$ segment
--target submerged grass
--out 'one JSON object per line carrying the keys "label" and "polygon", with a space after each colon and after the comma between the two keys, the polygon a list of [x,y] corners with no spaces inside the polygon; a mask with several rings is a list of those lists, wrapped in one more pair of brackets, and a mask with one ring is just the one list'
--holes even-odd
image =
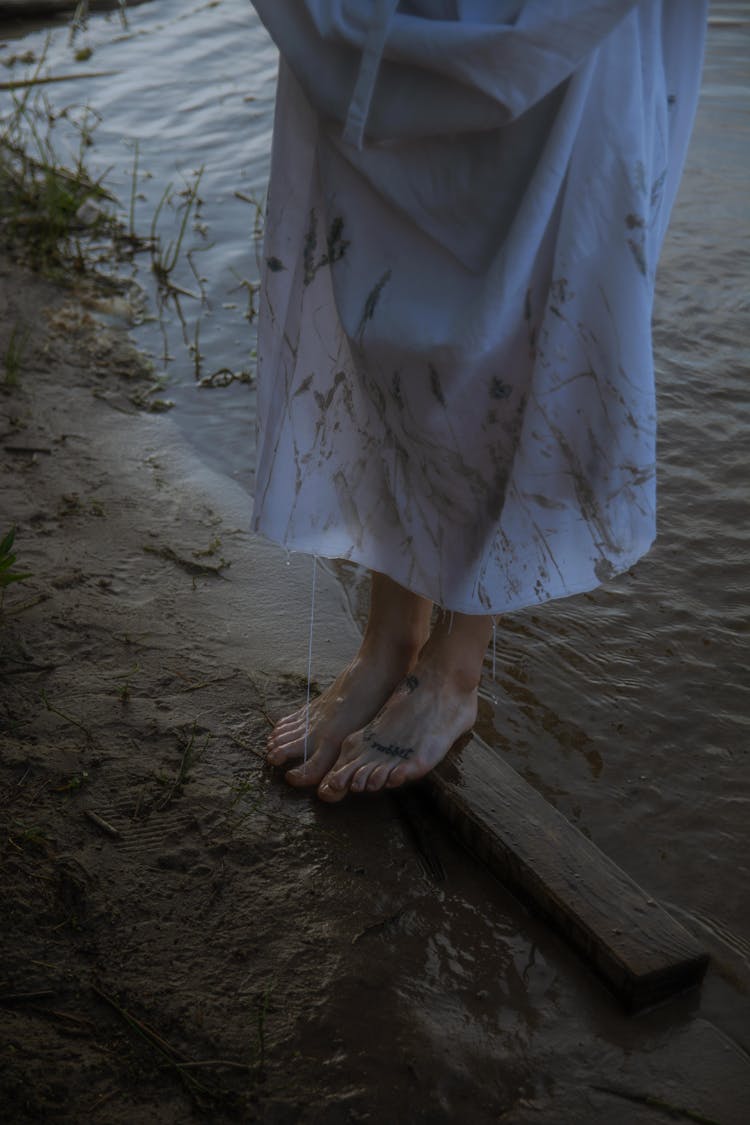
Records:
{"label": "submerged grass", "polygon": [[[78,32],[86,29],[89,13],[89,0],[78,0],[75,9],[71,23],[71,42]],[[127,19],[127,0],[117,0],[120,18],[123,28],[127,28],[128,24]]]}
{"label": "submerged grass", "polygon": [[186,184],[183,190],[177,193],[184,201],[176,206],[183,211],[176,239],[164,246],[158,232],[158,222],[165,204],[175,205],[176,194],[171,183],[167,186],[158,204],[152,220],[149,244],[153,271],[160,291],[167,296],[174,292],[192,296],[174,285],[172,281],[172,275],[179,259],[189,220],[199,202],[199,188],[204,169],[202,165],[195,175],[192,183]]}
{"label": "submerged grass", "polygon": [[[48,43],[38,58],[30,56],[33,68],[26,77],[1,85],[9,98],[0,116],[0,237],[9,249],[35,269],[62,281],[95,274],[101,279],[103,264],[108,265],[107,280],[111,281],[111,263],[129,261],[136,252],[150,253],[151,265],[161,299],[191,294],[175,285],[172,275],[181,257],[188,226],[200,203],[198,194],[203,168],[180,190],[168,184],[156,208],[147,237],[139,235],[134,224],[139,168],[139,146],[135,143],[128,220],[121,222],[111,210],[119,201],[103,184],[109,168],[96,177],[89,169],[88,157],[100,117],[89,105],[54,108],[43,86],[69,77],[44,75]],[[181,213],[176,239],[165,242],[158,227],[165,207]],[[86,19],[81,4],[76,19]]]}
{"label": "submerged grass", "polygon": [[[74,77],[94,77],[93,73],[74,75],[50,75],[47,70],[50,38],[38,55],[30,51],[11,58],[26,68],[24,74],[0,85],[0,243],[11,256],[59,283],[71,286],[88,281],[122,293],[138,275],[133,263],[136,255],[146,255],[155,287],[156,317],[164,340],[163,359],[166,370],[173,358],[168,325],[176,322],[182,330],[183,343],[191,356],[195,384],[203,389],[224,388],[236,383],[252,384],[255,372],[247,368],[222,366],[205,371],[200,345],[200,319],[208,303],[204,282],[194,256],[211,248],[201,216],[203,166],[185,176],[182,184],[168,183],[140,234],[136,225],[136,203],[140,199],[141,157],[138,142],[134,142],[128,201],[120,202],[103,184],[110,170],[93,173],[91,155],[100,116],[88,106],[53,104],[50,87]],[[24,342],[23,336],[14,331],[5,360],[4,385],[13,386],[18,377]],[[234,193],[254,209],[253,236],[259,260],[263,231],[263,208],[258,200],[238,192]],[[258,283],[238,277],[237,289],[247,293],[247,321],[252,324],[257,314]],[[87,26],[88,3],[78,3],[71,25],[71,40]],[[188,247],[190,230],[201,236],[203,245]],[[184,286],[185,260],[196,282]],[[195,311],[188,317],[185,302],[190,302]],[[157,407],[167,409],[172,403],[160,401]]]}
{"label": "submerged grass", "polygon": [[[103,175],[95,179],[88,171],[86,159],[98,121],[96,113],[88,107],[67,107],[56,111],[41,84],[48,80],[42,73],[47,58],[44,50],[27,79],[10,84],[8,108],[0,116],[0,229],[7,244],[25,257],[33,267],[55,275],[80,274],[92,266],[90,247],[94,237],[107,230],[114,230],[114,221],[102,204],[115,201],[102,184]],[[61,154],[60,127],[63,122],[74,141],[74,148],[67,158]]]}

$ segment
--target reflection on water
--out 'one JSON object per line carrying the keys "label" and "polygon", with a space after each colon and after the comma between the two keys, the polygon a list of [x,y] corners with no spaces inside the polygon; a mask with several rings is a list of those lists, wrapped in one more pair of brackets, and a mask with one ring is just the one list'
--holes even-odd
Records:
{"label": "reflection on water", "polygon": [[[511,616],[497,628],[495,681],[488,656],[480,732],[605,850],[706,940],[719,970],[704,986],[701,1014],[741,1038],[732,990],[750,987],[750,901],[735,889],[748,886],[750,802],[750,716],[748,551],[750,547],[748,316],[750,97],[750,4],[725,2],[713,4],[703,91],[687,167],[660,268],[654,330],[660,406],[660,536],[653,552],[628,575],[590,594]],[[162,329],[154,319],[136,327],[136,338],[172,376],[176,413],[204,454],[247,483],[252,469],[253,396],[243,385],[222,393],[195,390],[195,339],[207,369],[248,367],[254,332],[247,318],[252,285],[257,282],[251,197],[262,199],[268,169],[276,58],[247,0],[156,0],[132,11],[126,32],[114,17],[92,19],[86,38],[94,53],[79,69],[115,70],[113,77],[53,90],[54,99],[89,100],[103,116],[91,158],[128,208],[135,141],[140,142],[135,226],[146,231],[165,185],[204,167],[199,228],[190,232],[191,262],[183,261],[174,281],[199,296],[182,298],[185,332],[172,314]],[[73,64],[67,33],[59,29],[48,47],[52,71],[70,70]],[[354,567],[339,570],[356,612],[361,613],[362,587]],[[40,51],[44,37],[34,32],[26,45]]]}

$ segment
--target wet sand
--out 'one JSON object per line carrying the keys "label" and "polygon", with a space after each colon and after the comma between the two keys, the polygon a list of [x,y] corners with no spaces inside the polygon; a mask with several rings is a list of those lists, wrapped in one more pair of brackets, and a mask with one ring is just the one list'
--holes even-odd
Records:
{"label": "wet sand", "polygon": [[[332,809],[288,787],[261,759],[268,719],[298,699],[304,685],[309,566],[249,537],[246,493],[201,465],[168,416],[142,413],[133,402],[151,374],[122,333],[98,323],[87,303],[5,262],[0,262],[0,354],[17,319],[35,325],[15,387],[0,391],[3,527],[16,523],[18,565],[33,577],[8,589],[0,631],[0,944],[0,1099],[6,1121],[154,1121],[385,1122],[648,1123],[675,1106],[680,1118],[743,1125],[750,1109],[746,982],[741,964],[716,956],[703,990],[634,1020],[620,1013],[611,997],[547,928],[530,916],[462,849],[418,797],[353,800]],[[322,574],[316,673],[323,683],[356,645],[357,630],[337,581]],[[647,857],[654,840],[641,838],[637,850]]]}

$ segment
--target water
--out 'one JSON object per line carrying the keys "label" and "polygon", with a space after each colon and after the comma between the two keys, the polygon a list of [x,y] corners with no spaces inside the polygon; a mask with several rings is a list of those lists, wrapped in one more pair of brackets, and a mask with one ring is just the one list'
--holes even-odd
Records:
{"label": "water", "polygon": [[[198,223],[192,221],[171,281],[192,296],[179,297],[179,311],[171,300],[161,316],[148,255],[137,258],[133,277],[149,296],[149,315],[134,327],[137,345],[153,357],[157,375],[168,378],[166,393],[178,406],[177,414],[205,459],[251,487],[254,464],[254,395],[241,383],[217,392],[196,388],[196,342],[202,357],[199,374],[208,376],[219,369],[251,373],[254,367],[254,326],[248,321],[252,286],[258,283],[259,272],[253,232],[257,203],[262,206],[267,183],[277,56],[247,0],[156,0],[128,10],[126,28],[117,12],[90,17],[87,28],[72,36],[65,22],[8,41],[3,55],[46,52],[47,70],[53,75],[111,71],[110,75],[45,88],[55,108],[89,106],[101,117],[86,162],[95,177],[105,172],[105,184],[120,200],[119,215],[128,226],[133,201],[135,231],[146,237],[166,187],[173,184],[174,202],[163,207],[157,228],[165,245],[176,238],[181,216],[179,194],[202,167]],[[64,122],[55,129],[66,149]],[[74,56],[84,48],[92,51],[84,62]],[[137,191],[132,198],[137,143]],[[11,72],[17,77],[26,72],[18,63]],[[66,141],[71,150],[78,144],[73,134]]]}
{"label": "water", "polygon": [[[697,1018],[748,1044],[741,1000],[750,986],[750,766],[749,588],[750,510],[748,342],[750,230],[747,184],[750,180],[750,3],[713,4],[702,96],[686,170],[660,267],[655,315],[655,344],[660,406],[660,535],[654,550],[632,572],[590,594],[505,618],[497,630],[497,681],[488,655],[479,728],[520,771],[707,944],[718,969],[705,985]],[[94,48],[88,63],[74,63],[66,29],[56,29],[49,45],[50,71],[116,70],[113,77],[49,89],[52,98],[91,102],[102,116],[91,158],[128,209],[135,140],[140,144],[136,227],[146,231],[166,183],[203,167],[200,218],[205,234],[191,228],[190,242],[205,298],[183,298],[184,331],[172,309],[135,326],[135,338],[168,376],[176,415],[206,458],[250,487],[253,457],[253,393],[243,384],[221,391],[198,390],[195,383],[196,324],[204,373],[222,367],[238,372],[251,366],[255,330],[247,317],[250,288],[259,280],[252,235],[254,207],[236,194],[262,200],[268,171],[276,56],[247,0],[157,0],[131,11],[126,32],[115,15],[96,17],[74,45]],[[362,582],[354,568],[341,566],[340,575],[356,612],[361,614]],[[199,290],[189,262],[182,261],[174,281],[187,290]],[[44,34],[36,30],[23,41],[38,53]],[[147,289],[151,286],[145,263],[136,276]]]}

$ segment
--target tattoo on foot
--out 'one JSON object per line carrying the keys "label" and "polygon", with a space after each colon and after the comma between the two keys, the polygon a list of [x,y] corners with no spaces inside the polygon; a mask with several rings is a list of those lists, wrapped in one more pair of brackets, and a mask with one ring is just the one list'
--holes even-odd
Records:
{"label": "tattoo on foot", "polygon": [[388,744],[384,744],[377,741],[372,735],[368,735],[368,741],[373,748],[382,753],[392,757],[398,757],[404,759],[408,759],[413,752],[413,748],[404,748],[394,743]]}

